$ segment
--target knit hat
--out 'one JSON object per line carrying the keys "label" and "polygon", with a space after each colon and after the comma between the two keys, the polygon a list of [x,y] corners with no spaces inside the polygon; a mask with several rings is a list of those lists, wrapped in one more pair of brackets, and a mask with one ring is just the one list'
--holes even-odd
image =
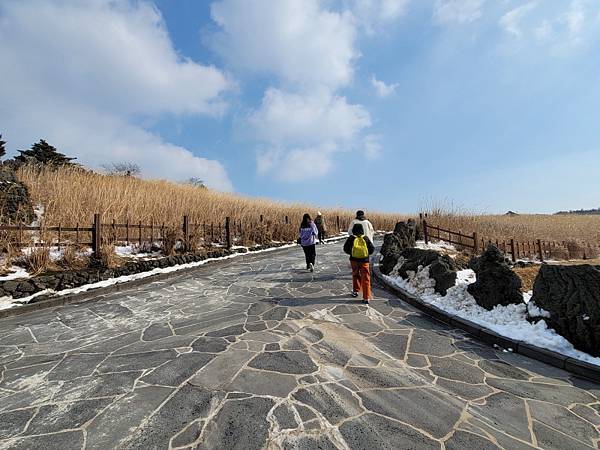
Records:
{"label": "knit hat", "polygon": [[320,216],[322,215],[320,211],[317,211],[317,215]]}
{"label": "knit hat", "polygon": [[356,213],[356,218],[359,219],[363,219],[365,215],[364,211],[360,210],[359,209]]}

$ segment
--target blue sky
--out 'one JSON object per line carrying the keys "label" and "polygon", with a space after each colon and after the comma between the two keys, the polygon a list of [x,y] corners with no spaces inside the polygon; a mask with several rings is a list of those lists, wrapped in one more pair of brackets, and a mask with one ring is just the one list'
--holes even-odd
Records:
{"label": "blue sky", "polygon": [[446,202],[472,210],[494,212],[515,211],[548,212],[564,209],[599,207],[600,182],[600,58],[600,0],[240,0],[66,1],[4,1],[0,3],[0,60],[3,64],[0,87],[0,128],[11,154],[42,137],[92,168],[113,161],[133,161],[141,165],[145,176],[182,180],[196,175],[217,189],[289,201],[309,202],[317,205],[411,212],[430,202]]}

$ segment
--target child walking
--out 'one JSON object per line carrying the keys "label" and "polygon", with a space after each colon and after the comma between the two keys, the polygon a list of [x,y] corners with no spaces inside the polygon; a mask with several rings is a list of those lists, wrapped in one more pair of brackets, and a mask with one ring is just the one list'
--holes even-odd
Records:
{"label": "child walking", "polygon": [[371,298],[371,287],[370,274],[369,255],[373,254],[374,250],[374,246],[370,238],[364,235],[363,225],[357,222],[352,229],[352,235],[348,237],[344,245],[344,252],[349,255],[352,269],[353,289],[352,294],[353,298],[358,296],[358,292],[362,290],[363,296],[363,303],[368,303]]}

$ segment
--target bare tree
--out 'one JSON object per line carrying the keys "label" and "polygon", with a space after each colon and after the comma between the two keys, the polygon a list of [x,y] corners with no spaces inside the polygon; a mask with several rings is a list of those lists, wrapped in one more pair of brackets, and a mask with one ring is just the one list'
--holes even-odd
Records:
{"label": "bare tree", "polygon": [[123,176],[136,176],[140,175],[141,171],[141,167],[137,164],[133,162],[115,162],[113,163],[103,164],[102,166],[108,175]]}
{"label": "bare tree", "polygon": [[198,177],[191,177],[185,181],[184,184],[190,185],[196,187],[202,188],[206,188],[206,186],[203,180]]}

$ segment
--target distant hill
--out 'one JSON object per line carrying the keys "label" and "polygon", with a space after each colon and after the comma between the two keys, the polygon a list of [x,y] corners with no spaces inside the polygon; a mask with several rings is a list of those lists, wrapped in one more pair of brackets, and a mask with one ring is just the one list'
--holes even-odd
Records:
{"label": "distant hill", "polygon": [[562,211],[560,211],[554,214],[561,215],[568,215],[566,214],[575,215],[600,215],[600,208],[595,208],[597,209],[590,209],[586,210],[582,209],[578,210]]}

